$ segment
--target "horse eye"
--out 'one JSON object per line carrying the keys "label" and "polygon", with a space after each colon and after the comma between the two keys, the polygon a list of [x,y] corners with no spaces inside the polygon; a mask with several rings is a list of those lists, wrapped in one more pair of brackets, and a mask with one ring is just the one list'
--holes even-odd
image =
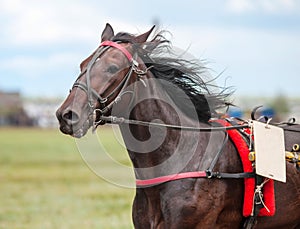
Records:
{"label": "horse eye", "polygon": [[108,67],[107,72],[113,74],[117,72],[118,72],[119,68],[115,65],[112,65]]}

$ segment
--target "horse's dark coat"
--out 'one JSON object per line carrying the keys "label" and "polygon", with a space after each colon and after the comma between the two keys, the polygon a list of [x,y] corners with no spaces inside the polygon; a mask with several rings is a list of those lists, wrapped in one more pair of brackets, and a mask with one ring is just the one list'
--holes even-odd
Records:
{"label": "horse's dark coat", "polygon": [[[152,30],[139,36],[126,33],[120,33],[115,36],[111,26],[107,24],[102,34],[102,41],[106,40],[123,41],[122,45],[132,53],[138,53],[139,68],[144,69],[153,66],[145,76],[140,76],[146,85],[146,88],[134,72],[131,76],[129,90],[134,93],[124,93],[121,100],[111,111],[114,114],[138,120],[149,121],[157,119],[170,124],[209,127],[208,119],[215,115],[218,108],[226,105],[225,99],[228,93],[213,93],[206,87],[209,83],[202,80],[201,75],[206,69],[192,62],[180,59],[163,57],[155,54],[169,47],[169,42],[159,34],[151,41],[146,41]],[[152,187],[137,189],[133,207],[133,220],[136,228],[199,228],[204,229],[231,228],[241,228],[242,223],[243,183],[242,179],[211,180],[203,179],[187,179],[170,182]],[[177,172],[194,171],[206,169],[214,155],[218,150],[225,134],[221,133],[181,132],[177,130],[120,125],[124,140],[128,148],[128,152],[135,168],[137,178],[142,179],[165,175]],[[299,172],[291,164],[287,163],[287,183],[275,182],[276,205],[277,209],[274,217],[260,217],[255,228],[295,228],[300,228],[300,183]],[[57,112],[61,131],[67,134],[79,137],[86,133],[93,120],[88,112],[87,97],[86,92],[78,88],[74,88]],[[104,96],[116,87],[128,70],[128,61],[117,49],[109,48],[91,70],[91,87],[99,93]],[[242,166],[234,145],[229,141],[214,169],[224,172],[242,172]],[[287,149],[295,143],[300,143],[300,133],[287,131],[285,135]],[[108,68],[113,65],[120,70],[114,75],[110,74]],[[83,71],[91,59],[92,55],[80,64]],[[78,80],[82,82],[87,81],[84,73]],[[95,100],[95,107],[100,106]],[[162,141],[156,146],[157,141]]]}

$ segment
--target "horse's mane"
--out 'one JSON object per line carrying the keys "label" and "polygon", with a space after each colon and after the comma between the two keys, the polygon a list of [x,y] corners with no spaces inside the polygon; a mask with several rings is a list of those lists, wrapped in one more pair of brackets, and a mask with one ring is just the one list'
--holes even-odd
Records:
{"label": "horse's mane", "polygon": [[[141,58],[148,68],[151,66],[150,72],[151,71],[155,78],[159,79],[163,87],[177,106],[187,115],[191,117],[192,111],[196,110],[199,121],[206,122],[212,117],[216,116],[218,109],[226,107],[229,103],[226,101],[231,92],[229,88],[216,86],[218,85],[213,84],[214,79],[204,80],[207,77],[208,69],[197,60],[188,60],[174,54],[171,43],[163,35],[164,31],[157,33],[152,40],[141,44],[134,43],[134,35],[126,33],[119,33],[112,39],[120,41],[132,43]],[[186,103],[187,96],[192,103]],[[186,96],[177,96],[182,95],[183,90]],[[162,83],[164,82],[171,82],[169,83]]]}

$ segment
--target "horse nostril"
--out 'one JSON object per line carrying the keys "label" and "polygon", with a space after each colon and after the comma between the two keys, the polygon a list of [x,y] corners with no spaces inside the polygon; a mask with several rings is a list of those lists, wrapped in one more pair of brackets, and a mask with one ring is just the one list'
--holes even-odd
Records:
{"label": "horse nostril", "polygon": [[62,116],[63,120],[65,120],[66,123],[70,125],[73,125],[78,123],[80,119],[79,115],[75,112],[71,110],[65,110],[67,111],[63,112]]}

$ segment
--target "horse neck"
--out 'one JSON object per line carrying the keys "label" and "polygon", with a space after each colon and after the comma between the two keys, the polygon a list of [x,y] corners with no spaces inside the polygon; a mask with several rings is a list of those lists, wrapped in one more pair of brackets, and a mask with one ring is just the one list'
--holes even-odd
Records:
{"label": "horse neck", "polygon": [[[203,138],[208,138],[207,134],[196,132],[187,132],[160,127],[148,127],[137,125],[121,125],[120,128],[131,159],[135,168],[136,176],[141,179],[156,177],[179,172],[185,170],[192,170],[188,167],[200,165],[189,165],[192,158],[196,157],[200,160],[200,154],[204,152],[200,148],[204,145],[199,142],[204,143],[208,141]],[[152,122],[150,121],[160,122],[168,124],[188,126],[206,126],[207,124],[197,122],[186,117],[180,109],[176,106],[162,87],[153,77],[149,76],[144,83],[140,82],[134,87],[135,99],[129,117],[131,119]]]}

